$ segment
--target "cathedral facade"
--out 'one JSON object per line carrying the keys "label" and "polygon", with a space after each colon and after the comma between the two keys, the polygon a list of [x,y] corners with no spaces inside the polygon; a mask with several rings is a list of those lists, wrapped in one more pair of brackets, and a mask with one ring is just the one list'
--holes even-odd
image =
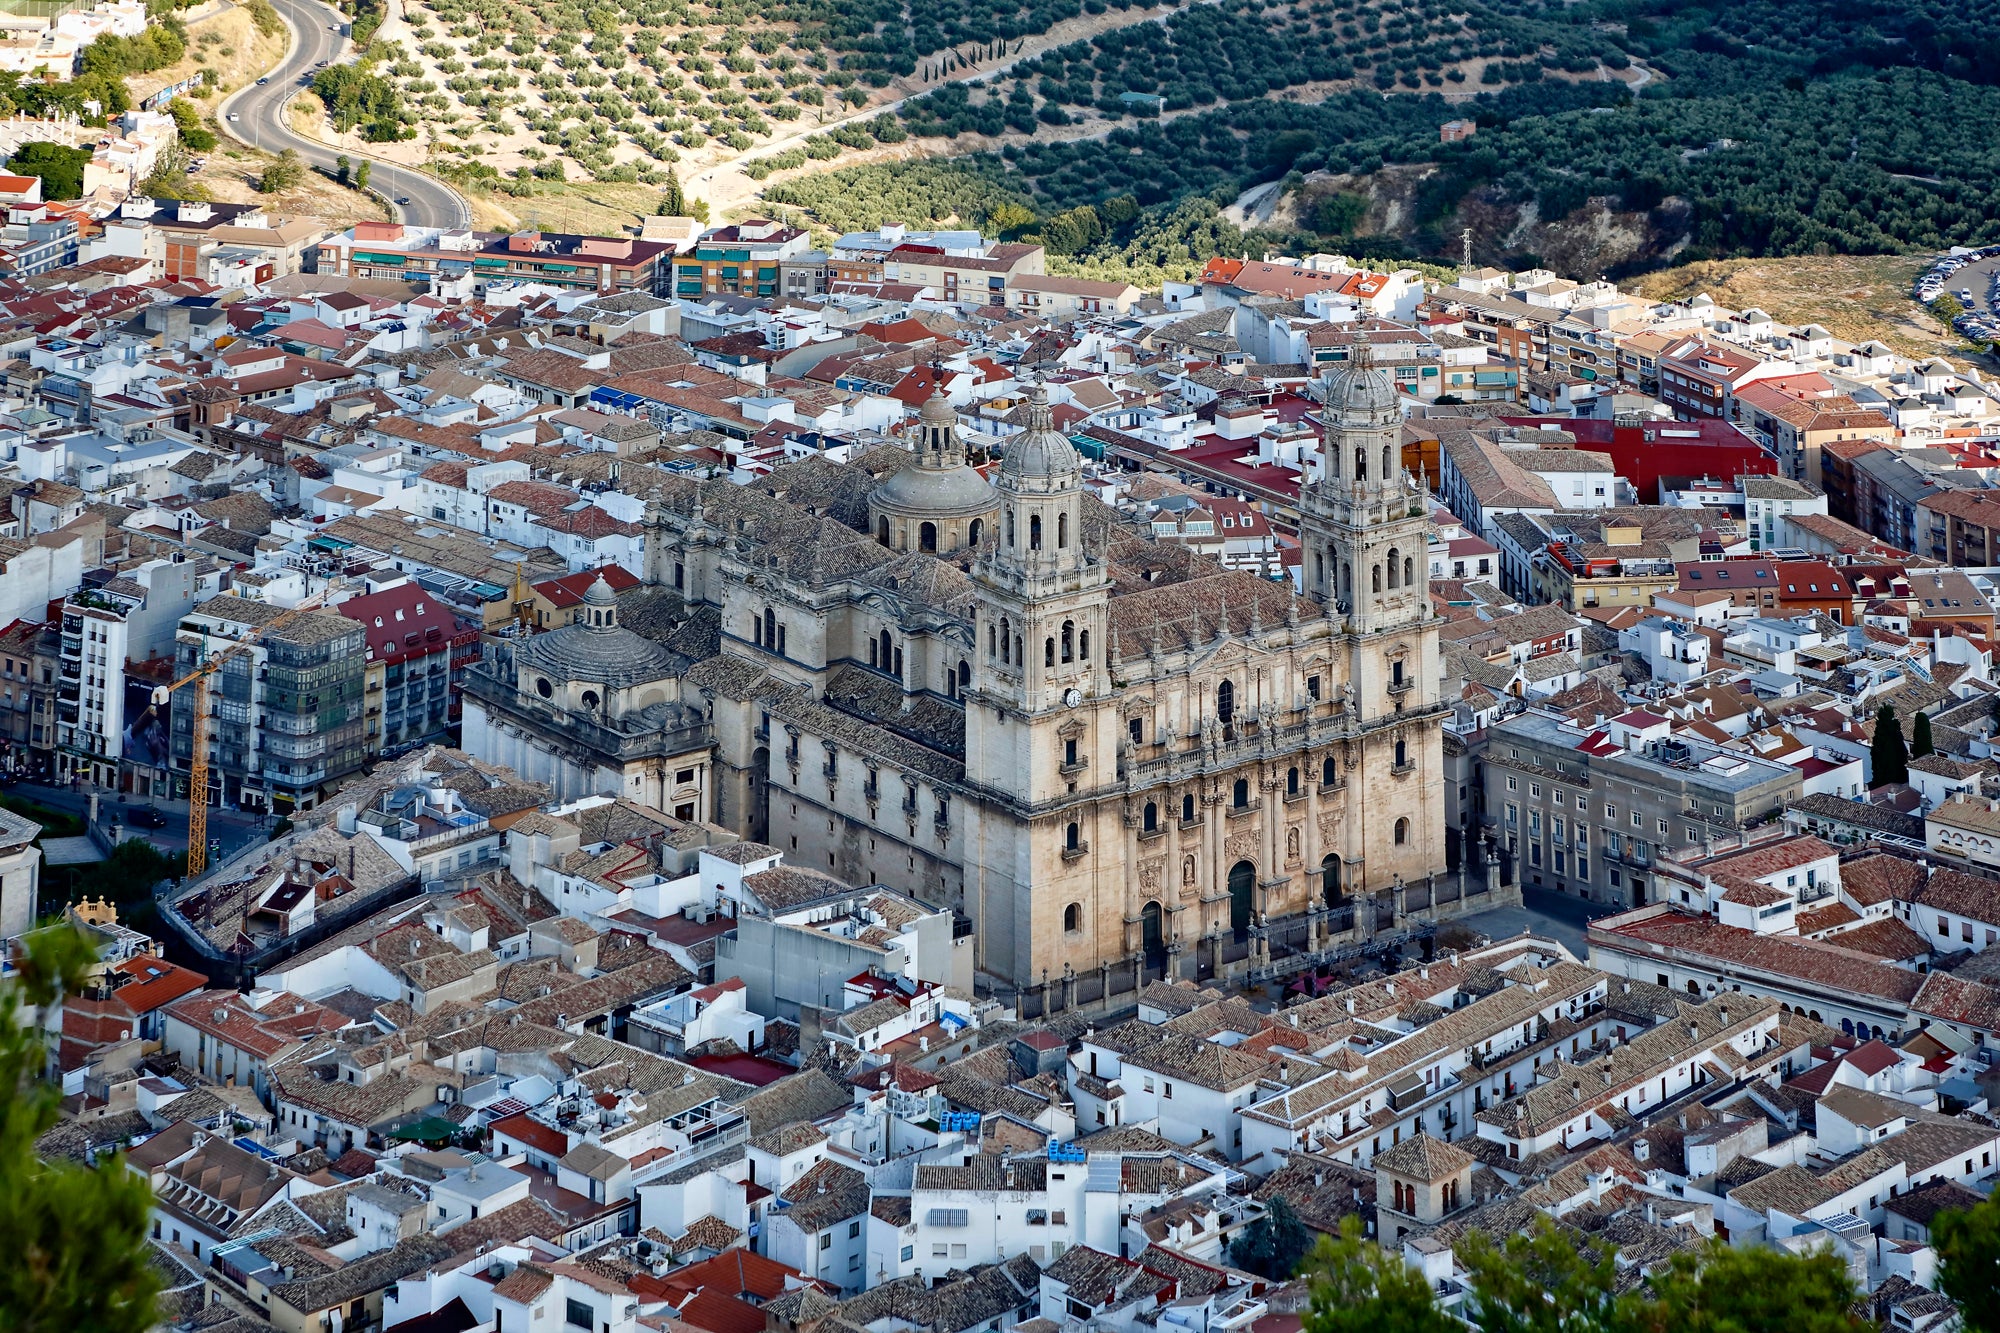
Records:
{"label": "cathedral facade", "polygon": [[[1152,539],[1085,493],[1082,461],[1037,389],[991,483],[967,462],[947,403],[926,405],[913,450],[879,449],[847,465],[807,459],[748,487],[661,474],[648,505],[652,632],[688,664],[671,690],[674,764],[685,768],[690,721],[702,727],[701,816],[853,883],[877,882],[956,910],[975,933],[980,971],[1004,994],[1036,994],[1040,1007],[1089,1000],[1149,975],[1230,976],[1427,919],[1497,905],[1488,885],[1445,874],[1438,642],[1428,593],[1424,503],[1398,466],[1401,415],[1390,377],[1363,361],[1327,381],[1325,464],[1300,497],[1307,594]],[[608,646],[601,628],[589,652],[537,649],[534,661],[595,661]],[[544,698],[508,717],[522,738]],[[546,743],[577,745],[556,726]],[[587,624],[537,637],[590,634]]]}

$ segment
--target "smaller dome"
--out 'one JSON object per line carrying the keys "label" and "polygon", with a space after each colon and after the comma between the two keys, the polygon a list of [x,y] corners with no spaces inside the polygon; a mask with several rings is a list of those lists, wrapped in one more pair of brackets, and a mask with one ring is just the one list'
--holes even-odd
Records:
{"label": "smaller dome", "polygon": [[1375,365],[1370,351],[1363,344],[1356,347],[1352,359],[1345,367],[1330,374],[1327,383],[1326,409],[1328,417],[1352,421],[1400,417],[1400,398],[1391,375]]}
{"label": "smaller dome", "polygon": [[1030,391],[1025,406],[1025,431],[1006,444],[1001,467],[1004,476],[1027,479],[1049,479],[1065,477],[1081,471],[1081,456],[1065,435],[1056,428],[1046,386],[1037,386]]}
{"label": "smaller dome", "polygon": [[943,391],[939,391],[923,403],[919,413],[919,419],[923,424],[937,426],[956,426],[957,414]]}
{"label": "smaller dome", "polygon": [[998,506],[998,494],[976,469],[966,464],[945,468],[931,468],[910,464],[876,487],[869,499],[874,510],[914,518],[941,518],[978,516]]}
{"label": "smaller dome", "polygon": [[583,596],[584,604],[596,607],[614,607],[617,601],[615,592],[609,585],[600,572]]}

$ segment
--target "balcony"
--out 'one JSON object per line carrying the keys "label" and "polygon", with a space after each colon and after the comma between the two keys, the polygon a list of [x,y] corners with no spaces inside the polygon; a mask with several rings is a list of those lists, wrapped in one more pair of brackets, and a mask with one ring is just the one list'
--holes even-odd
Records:
{"label": "balcony", "polygon": [[1407,760],[1402,763],[1393,765],[1390,770],[1391,776],[1405,776],[1415,771],[1416,765],[1414,761]]}
{"label": "balcony", "polygon": [[1079,755],[1073,759],[1067,760],[1059,764],[1058,773],[1065,777],[1071,777],[1081,773],[1087,769],[1089,765],[1088,757]]}
{"label": "balcony", "polygon": [[1074,862],[1089,854],[1090,845],[1088,839],[1080,839],[1073,845],[1066,845],[1061,851],[1062,859],[1066,862]]}
{"label": "balcony", "polygon": [[1391,698],[1406,695],[1415,688],[1415,679],[1406,676],[1401,678],[1391,680],[1386,687],[1386,691]]}

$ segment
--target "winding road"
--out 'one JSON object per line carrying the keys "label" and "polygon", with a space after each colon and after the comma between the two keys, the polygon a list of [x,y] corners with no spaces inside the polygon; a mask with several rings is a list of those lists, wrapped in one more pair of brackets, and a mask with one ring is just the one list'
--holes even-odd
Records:
{"label": "winding road", "polygon": [[294,132],[286,122],[286,106],[309,80],[319,64],[339,62],[351,47],[340,31],[344,16],[315,0],[273,0],[274,6],[292,29],[293,39],[286,58],[261,81],[232,93],[217,110],[220,129],[252,147],[273,152],[291,149],[312,166],[334,171],[338,156],[372,162],[372,186],[392,201],[392,214],[399,220],[414,225],[454,228],[471,226],[471,208],[460,193],[434,176],[392,163],[353,148],[337,148]]}

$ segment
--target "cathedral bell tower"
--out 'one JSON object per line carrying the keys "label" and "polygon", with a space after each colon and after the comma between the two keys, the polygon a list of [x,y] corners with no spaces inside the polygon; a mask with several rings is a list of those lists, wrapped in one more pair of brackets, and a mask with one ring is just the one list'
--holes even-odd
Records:
{"label": "cathedral bell tower", "polygon": [[1109,579],[1100,562],[1085,553],[1081,529],[1083,462],[1070,441],[1054,427],[1047,391],[1037,386],[1024,404],[1026,430],[1009,441],[995,481],[1000,500],[992,534],[971,571],[976,591],[974,688],[967,706],[968,777],[1023,804],[1041,804],[1105,781],[1117,765],[1115,725],[1096,726],[1096,714],[1112,707],[1108,633]]}
{"label": "cathedral bell tower", "polygon": [[1324,412],[1325,437],[1319,474],[1302,487],[1300,505],[1307,592],[1332,609],[1352,633],[1369,634],[1410,629],[1429,621],[1427,526],[1423,493],[1409,488],[1401,463],[1402,417],[1398,392],[1389,373],[1376,366],[1367,343],[1357,343],[1349,364],[1328,376]]}

